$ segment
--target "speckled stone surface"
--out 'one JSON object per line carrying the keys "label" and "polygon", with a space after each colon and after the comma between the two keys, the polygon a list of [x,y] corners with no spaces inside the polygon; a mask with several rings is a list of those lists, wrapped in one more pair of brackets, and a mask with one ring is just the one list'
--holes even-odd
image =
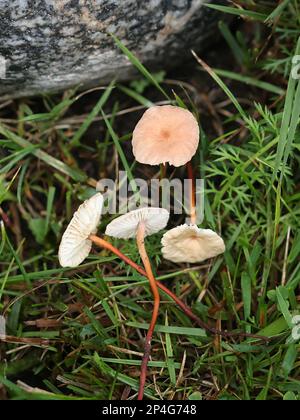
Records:
{"label": "speckled stone surface", "polygon": [[129,78],[133,71],[132,67],[127,58],[117,49],[108,33],[113,33],[119,37],[129,49],[135,52],[143,63],[169,66],[185,56],[191,48],[201,49],[213,32],[217,22],[216,13],[210,9],[203,7],[204,0],[45,0],[0,0],[0,58],[5,58],[6,66],[5,78],[1,77],[0,67],[0,94],[2,99],[61,90],[79,84],[83,86],[106,82],[115,77],[122,79]]}

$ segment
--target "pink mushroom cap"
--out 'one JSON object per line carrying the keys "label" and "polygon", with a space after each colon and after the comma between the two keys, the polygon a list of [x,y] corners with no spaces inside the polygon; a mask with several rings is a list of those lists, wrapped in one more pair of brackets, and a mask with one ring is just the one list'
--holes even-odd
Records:
{"label": "pink mushroom cap", "polygon": [[197,150],[199,142],[199,127],[197,121],[191,112],[185,109],[179,107],[168,105],[162,106],[153,106],[147,110],[137,124],[133,132],[132,144],[133,146],[133,153],[137,161],[144,164],[155,165],[168,163],[176,167],[184,165],[191,160]]}

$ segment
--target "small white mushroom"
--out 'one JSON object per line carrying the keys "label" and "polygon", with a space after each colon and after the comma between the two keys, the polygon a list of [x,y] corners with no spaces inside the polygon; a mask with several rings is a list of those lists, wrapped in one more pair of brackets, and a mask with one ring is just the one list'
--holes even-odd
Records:
{"label": "small white mushroom", "polygon": [[113,237],[127,239],[136,237],[139,225],[142,221],[145,226],[145,236],[151,235],[165,228],[168,222],[169,216],[169,212],[165,209],[159,208],[147,207],[134,210],[115,219],[111,223],[107,225],[106,234]]}
{"label": "small white mushroom", "polygon": [[90,234],[95,234],[98,226],[100,222],[103,204],[103,194],[97,193],[89,199],[79,206],[78,210],[74,214],[65,232],[64,233],[59,247],[58,256],[61,266],[66,267],[77,267],[89,254],[92,246],[92,242],[89,238]]}
{"label": "small white mushroom", "polygon": [[225,245],[223,239],[215,232],[209,229],[201,229],[194,225],[189,225],[185,224],[170,230],[164,234],[161,242],[163,246],[162,251],[163,257],[166,259],[176,263],[194,263],[201,262],[210,258],[213,258],[225,252]]}
{"label": "small white mushroom", "polygon": [[169,217],[169,213],[166,209],[149,207],[132,211],[112,221],[107,227],[106,234],[114,237],[127,239],[128,238],[136,237],[136,242],[149,282],[154,299],[154,303],[151,321],[147,333],[144,348],[144,354],[142,359],[140,379],[140,384],[138,394],[138,400],[144,399],[143,398],[148,363],[150,355],[151,346],[151,342],[159,311],[160,297],[156,280],[154,276],[149,258],[146,250],[144,238],[149,235],[156,233],[167,225]]}

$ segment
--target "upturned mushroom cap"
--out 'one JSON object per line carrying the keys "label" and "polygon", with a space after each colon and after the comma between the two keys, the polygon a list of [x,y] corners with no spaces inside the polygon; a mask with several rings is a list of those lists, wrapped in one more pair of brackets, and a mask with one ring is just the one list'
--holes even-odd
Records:
{"label": "upturned mushroom cap", "polygon": [[194,225],[190,225],[184,224],[168,231],[163,237],[161,242],[163,246],[162,251],[163,257],[166,259],[176,263],[194,263],[201,262],[207,259],[215,257],[220,254],[224,253],[225,249],[225,245],[223,239],[215,232],[209,229],[201,229]]}
{"label": "upturned mushroom cap", "polygon": [[138,227],[141,222],[144,222],[145,226],[145,236],[151,235],[165,228],[168,222],[169,218],[169,213],[166,209],[160,208],[146,207],[148,208],[143,208],[132,211],[115,219],[107,225],[106,231],[106,235],[111,236],[117,238],[121,238],[125,239],[132,238],[136,236]]}
{"label": "upturned mushroom cap", "polygon": [[61,266],[66,267],[77,267],[89,254],[93,243],[88,239],[89,235],[96,233],[98,226],[100,222],[103,204],[103,194],[97,193],[89,199],[79,206],[78,210],[74,214],[65,232],[64,233],[59,247],[58,256]]}
{"label": "upturned mushroom cap", "polygon": [[190,161],[196,152],[199,142],[199,126],[193,114],[189,111],[179,107],[168,105],[162,106],[153,106],[147,110],[137,124],[133,132],[132,142],[133,148],[133,153],[137,161],[144,164],[155,165],[168,163],[176,167],[183,165]]}

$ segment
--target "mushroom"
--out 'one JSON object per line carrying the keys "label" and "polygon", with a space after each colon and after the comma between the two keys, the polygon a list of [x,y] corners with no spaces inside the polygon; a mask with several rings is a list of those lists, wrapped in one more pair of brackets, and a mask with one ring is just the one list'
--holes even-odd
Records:
{"label": "mushroom", "polygon": [[160,296],[158,290],[158,286],[153,274],[149,258],[145,247],[144,240],[146,236],[156,233],[167,225],[169,217],[169,213],[167,210],[160,208],[152,208],[143,208],[132,211],[112,221],[106,228],[106,234],[114,237],[126,239],[136,237],[137,246],[146,272],[154,299],[154,306],[150,325],[146,337],[144,348],[144,354],[142,360],[141,367],[140,384],[138,394],[138,400],[142,400],[143,398],[148,362],[150,357],[151,347],[151,342],[158,315],[160,300]]}
{"label": "mushroom", "polygon": [[[96,229],[100,221],[103,202],[102,194],[98,193],[91,198],[85,201],[78,209],[75,213],[62,238],[58,254],[60,264],[64,267],[77,267],[88,255],[93,243],[102,248],[106,249],[114,254],[146,278],[148,273],[138,265],[110,243],[96,235]],[[203,328],[208,328],[192,311],[185,303],[163,284],[157,281],[157,286],[173,299],[176,303],[188,316],[199,324]],[[161,225],[163,229],[166,223],[167,215],[164,221]],[[152,226],[152,232],[154,233],[155,226]],[[96,218],[92,221],[91,216]],[[160,223],[159,219],[156,223]],[[84,254],[82,251],[84,248]]]}
{"label": "mushroom", "polygon": [[[183,312],[193,320],[201,327],[213,333],[226,337],[230,337],[233,335],[239,335],[245,337],[264,338],[259,336],[243,333],[230,333],[217,330],[209,326],[198,317],[192,311],[186,304],[164,285],[154,279],[149,260],[144,245],[144,237],[164,228],[168,222],[169,214],[166,210],[160,209],[141,209],[120,217],[121,224],[123,231],[122,235],[127,235],[132,236],[136,233],[140,251],[146,271],[129,258],[107,241],[95,235],[99,223],[101,218],[101,213],[103,205],[103,197],[99,192],[92,197],[84,202],[75,213],[66,230],[62,238],[58,253],[60,264],[64,267],[76,267],[87,257],[91,249],[92,243],[97,245],[112,252],[142,275],[151,279],[150,284],[161,289],[176,302]],[[145,345],[145,350],[142,365],[139,395],[139,399],[142,399],[146,376],[147,365],[149,358],[151,347],[151,340],[157,316],[160,300],[159,296],[156,292],[155,296],[157,308],[156,313],[153,314]],[[124,230],[123,219],[126,215],[130,221],[131,232]],[[117,235],[121,235],[115,231],[118,218],[112,222],[107,230]]]}
{"label": "mushroom", "polygon": [[223,239],[215,232],[209,229],[203,229],[199,228],[195,225],[184,224],[170,230],[164,234],[161,242],[163,246],[162,251],[163,257],[166,259],[176,263],[194,263],[201,262],[219,255],[225,252],[225,245]]}
{"label": "mushroom", "polygon": [[191,112],[185,109],[179,107],[168,105],[162,106],[154,106],[149,108],[143,115],[137,124],[133,132],[132,142],[133,148],[133,153],[137,161],[144,164],[155,165],[168,163],[173,166],[178,167],[186,164],[195,155],[199,142],[199,127],[197,121]]}
{"label": "mushroom", "polygon": [[103,194],[97,193],[80,205],[78,209],[75,213],[62,237],[62,239],[59,247],[58,256],[61,266],[66,267],[76,267],[89,255],[92,246],[92,242],[89,238],[90,235],[95,233],[100,222],[103,204]]}
{"label": "mushroom", "polygon": [[141,223],[144,224],[145,233],[145,237],[156,233],[165,228],[168,222],[169,217],[169,213],[166,209],[150,207],[145,207],[130,212],[115,219],[107,225],[106,230],[106,235],[111,236],[117,238],[127,239],[136,237],[138,229]]}

